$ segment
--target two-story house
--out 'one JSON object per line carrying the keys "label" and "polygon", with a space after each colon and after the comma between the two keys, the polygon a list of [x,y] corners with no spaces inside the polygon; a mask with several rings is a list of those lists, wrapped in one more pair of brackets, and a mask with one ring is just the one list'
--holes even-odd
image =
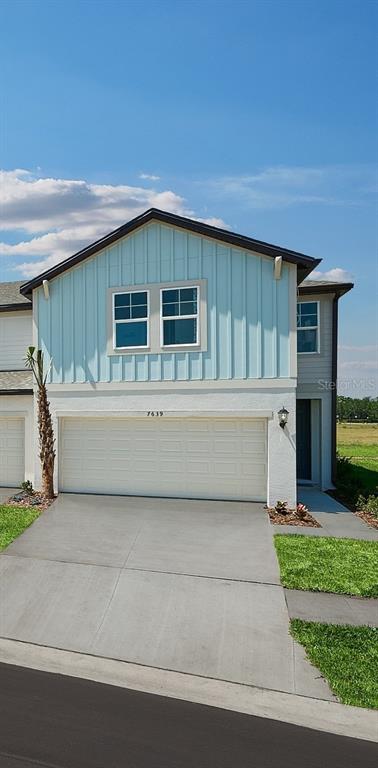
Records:
{"label": "two-story house", "polygon": [[274,504],[279,498],[295,505],[297,481],[331,488],[335,445],[335,399],[338,298],[353,286],[305,280],[320,261],[302,254],[175,215],[152,209],[27,283],[2,284],[0,294],[0,485],[17,486],[25,477],[38,486],[40,479],[37,430],[31,380],[23,365],[26,347],[31,343],[43,350],[47,367],[51,361],[48,389],[56,438],[56,488],[60,491],[214,499],[257,500]]}

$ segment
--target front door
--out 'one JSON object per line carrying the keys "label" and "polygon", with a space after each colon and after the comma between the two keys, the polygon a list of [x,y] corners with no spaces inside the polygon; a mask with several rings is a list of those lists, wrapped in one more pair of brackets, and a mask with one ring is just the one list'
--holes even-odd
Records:
{"label": "front door", "polygon": [[312,480],[311,463],[311,400],[307,399],[298,399],[296,403],[296,442],[297,464],[297,476],[298,480]]}

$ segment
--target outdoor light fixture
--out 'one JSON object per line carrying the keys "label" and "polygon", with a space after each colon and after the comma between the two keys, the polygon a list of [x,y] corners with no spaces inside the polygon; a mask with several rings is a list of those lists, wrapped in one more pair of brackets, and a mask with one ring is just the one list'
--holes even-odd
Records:
{"label": "outdoor light fixture", "polygon": [[288,419],[288,415],[289,413],[287,409],[283,406],[282,407],[278,412],[279,424],[281,428],[284,428],[287,423]]}

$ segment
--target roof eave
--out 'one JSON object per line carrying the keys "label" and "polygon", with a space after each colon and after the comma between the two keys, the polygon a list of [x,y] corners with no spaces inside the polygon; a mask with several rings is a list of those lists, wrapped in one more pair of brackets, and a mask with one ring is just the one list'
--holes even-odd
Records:
{"label": "roof eave", "polygon": [[5,395],[9,396],[10,395],[33,395],[33,389],[22,389],[18,388],[20,389],[0,389],[0,396]]}
{"label": "roof eave", "polygon": [[52,279],[120,239],[153,220],[184,229],[209,238],[222,241],[241,248],[273,257],[280,256],[286,261],[297,265],[300,282],[320,263],[320,259],[316,259],[294,251],[250,238],[191,219],[152,208],[90,245],[29,281],[20,287],[20,293],[25,296],[30,296],[33,290],[41,285],[43,281]]}
{"label": "roof eave", "polygon": [[355,283],[338,283],[340,284],[328,285],[323,285],[319,284],[319,286],[305,286],[299,285],[298,290],[300,295],[307,295],[323,293],[328,293],[335,294],[340,297],[344,295],[348,292],[353,289]]}
{"label": "roof eave", "polygon": [[27,302],[21,302],[8,304],[4,304],[0,305],[0,312],[9,312],[26,310],[31,310],[32,308],[32,303],[30,300],[27,304]]}

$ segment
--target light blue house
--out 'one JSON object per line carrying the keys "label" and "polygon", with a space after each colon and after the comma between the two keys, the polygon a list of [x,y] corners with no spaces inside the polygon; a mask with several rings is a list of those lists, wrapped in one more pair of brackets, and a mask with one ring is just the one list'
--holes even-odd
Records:
{"label": "light blue house", "polygon": [[[281,498],[295,504],[297,479],[327,488],[331,483],[335,415],[334,398],[338,297],[352,286],[303,281],[320,262],[304,255],[178,216],[152,209],[21,287],[21,297],[31,302],[35,345],[43,350],[46,361],[52,360],[49,391],[57,444],[56,487],[63,491],[266,501],[271,505]],[[32,417],[24,425],[24,473],[38,484],[39,470]],[[0,419],[16,411],[16,397],[8,392],[0,401]],[[297,470],[297,446],[301,445]]]}

